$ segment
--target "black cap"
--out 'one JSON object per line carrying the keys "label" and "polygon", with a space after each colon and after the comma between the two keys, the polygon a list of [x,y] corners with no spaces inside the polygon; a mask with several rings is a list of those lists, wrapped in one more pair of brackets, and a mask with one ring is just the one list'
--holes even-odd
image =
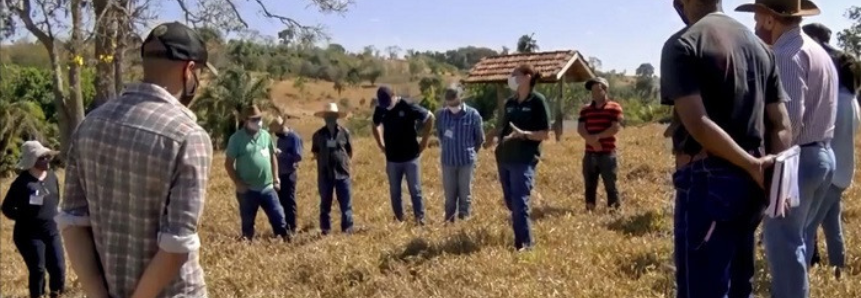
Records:
{"label": "black cap", "polygon": [[832,31],[828,27],[823,24],[819,23],[811,23],[806,25],[801,28],[806,34],[812,37],[818,41],[822,43],[829,43],[831,38]]}
{"label": "black cap", "polygon": [[[144,41],[141,50],[141,57],[161,58],[174,61],[192,61],[202,66],[206,66],[213,75],[218,75],[217,71],[208,61],[208,53],[205,43],[196,31],[181,23],[177,22],[161,23],[153,29]],[[157,40],[163,46],[164,50],[155,50],[145,51],[146,44]]]}

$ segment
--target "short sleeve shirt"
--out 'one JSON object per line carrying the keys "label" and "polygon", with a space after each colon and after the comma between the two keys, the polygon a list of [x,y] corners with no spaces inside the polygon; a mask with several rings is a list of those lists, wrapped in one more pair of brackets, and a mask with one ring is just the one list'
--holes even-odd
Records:
{"label": "short sleeve shirt", "polygon": [[228,142],[226,155],[231,158],[235,159],[235,169],[240,180],[247,184],[251,189],[259,191],[272,186],[273,182],[273,176],[271,162],[271,157],[275,154],[274,149],[274,145],[270,136],[266,130],[262,129],[254,135],[249,134],[245,129],[240,129],[231,136]]}
{"label": "short sleeve shirt", "polygon": [[496,153],[497,161],[501,163],[529,163],[536,162],[540,157],[540,141],[520,139],[513,139],[503,142],[502,138],[513,131],[509,124],[513,124],[519,128],[526,131],[544,131],[550,129],[550,110],[544,95],[537,92],[532,92],[529,98],[520,102],[514,97],[508,99],[505,104],[500,137],[500,142],[496,149]]}
{"label": "short sleeve shirt", "polygon": [[[586,129],[589,134],[596,134],[604,131],[612,127],[614,123],[623,121],[623,111],[621,105],[614,101],[609,100],[599,107],[594,101],[580,109],[578,122],[583,123]],[[614,152],[616,147],[616,140],[615,136],[608,137],[599,139],[602,149],[599,151],[586,143],[586,152],[598,152],[605,153]]]}
{"label": "short sleeve shirt", "polygon": [[429,114],[428,110],[417,104],[400,99],[390,111],[381,107],[377,107],[373,116],[373,122],[375,126],[383,125],[383,136],[387,161],[392,162],[405,162],[413,160],[419,156],[419,149],[417,125],[420,121],[425,121]]}
{"label": "short sleeve shirt", "polygon": [[[734,141],[745,150],[754,150],[763,148],[765,140],[764,108],[766,104],[786,101],[786,96],[778,76],[774,55],[758,37],[741,23],[722,13],[713,13],[671,36],[663,46],[661,64],[661,103],[672,106],[678,98],[693,95],[700,95],[708,117],[729,134]],[[687,154],[698,154],[703,148],[681,125],[673,134],[674,149]]]}

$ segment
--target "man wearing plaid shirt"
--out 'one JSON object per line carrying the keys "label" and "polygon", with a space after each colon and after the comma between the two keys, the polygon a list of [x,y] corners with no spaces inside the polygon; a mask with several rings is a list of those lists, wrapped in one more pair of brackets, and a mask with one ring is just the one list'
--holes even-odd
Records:
{"label": "man wearing plaid shirt", "polygon": [[204,275],[198,256],[199,245],[198,223],[203,207],[212,154],[211,138],[196,122],[196,117],[187,107],[197,90],[199,69],[206,66],[216,75],[215,71],[207,62],[208,55],[203,41],[195,31],[175,21],[156,26],[144,42],[141,50],[144,74],[143,83],[129,84],[120,97],[112,100],[91,112],[78,128],[71,141],[67,162],[65,194],[57,220],[61,228],[69,258],[87,297],[196,297],[207,297]]}

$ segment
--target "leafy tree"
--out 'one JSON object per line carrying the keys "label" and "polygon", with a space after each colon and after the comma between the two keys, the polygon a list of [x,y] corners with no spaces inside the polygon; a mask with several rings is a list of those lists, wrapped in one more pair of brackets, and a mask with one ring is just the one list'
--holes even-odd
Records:
{"label": "leafy tree", "polygon": [[517,51],[521,53],[533,53],[539,51],[539,47],[536,40],[533,38],[534,34],[534,33],[528,35],[523,35],[518,39],[517,46]]}
{"label": "leafy tree", "polygon": [[439,102],[441,97],[440,94],[444,88],[442,80],[439,76],[433,76],[429,77],[422,78],[419,82],[420,91],[422,95],[422,99],[419,104],[421,105],[430,111],[433,112],[437,110],[439,106]]}
{"label": "leafy tree", "polygon": [[219,76],[213,85],[207,86],[192,105],[192,109],[196,112],[202,125],[211,135],[215,144],[219,144],[224,148],[229,138],[239,127],[242,108],[251,104],[256,104],[263,110],[269,110],[274,109],[274,105],[269,98],[269,87],[271,83],[268,77],[253,78],[250,73],[238,68],[229,69]]}
{"label": "leafy tree", "polygon": [[837,34],[837,38],[840,45],[847,52],[852,54],[857,57],[861,57],[861,6],[853,6],[847,10],[845,16],[853,22],[853,23],[849,28],[845,29]]}

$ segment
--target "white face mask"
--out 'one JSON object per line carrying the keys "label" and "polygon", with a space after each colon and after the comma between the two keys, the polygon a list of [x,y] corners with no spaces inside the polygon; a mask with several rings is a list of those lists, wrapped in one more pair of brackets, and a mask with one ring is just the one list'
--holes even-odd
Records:
{"label": "white face mask", "polygon": [[519,84],[517,83],[516,78],[515,76],[510,76],[508,79],[508,87],[513,91],[518,91]]}
{"label": "white face mask", "polygon": [[254,131],[258,131],[262,126],[262,118],[261,120],[255,121],[252,122],[252,121],[247,122],[246,126],[249,130]]}
{"label": "white face mask", "polygon": [[446,108],[453,113],[457,114],[458,113],[462,110],[461,104],[456,106],[449,106]]}

